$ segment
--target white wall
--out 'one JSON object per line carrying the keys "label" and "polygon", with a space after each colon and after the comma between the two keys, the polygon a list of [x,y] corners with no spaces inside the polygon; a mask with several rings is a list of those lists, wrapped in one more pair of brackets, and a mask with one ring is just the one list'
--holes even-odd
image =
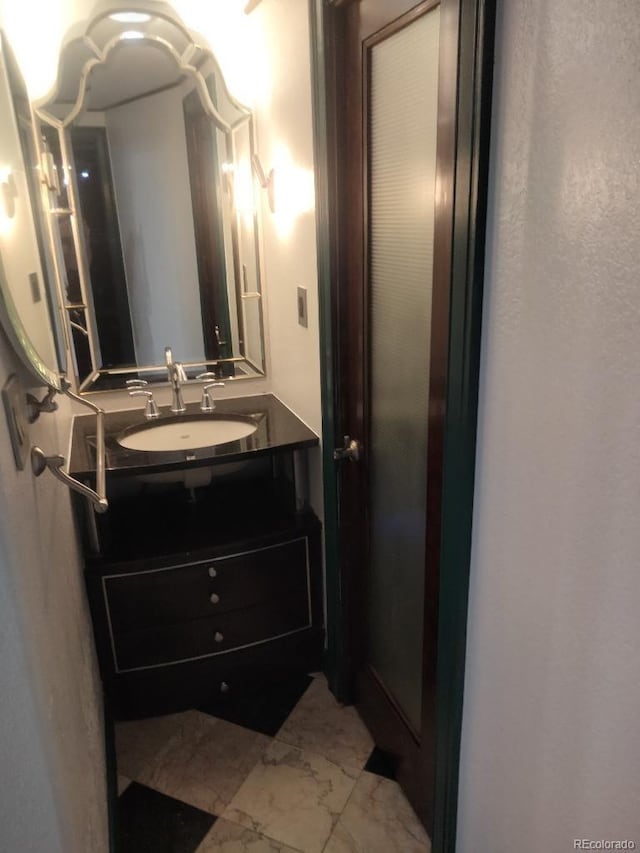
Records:
{"label": "white wall", "polygon": [[[263,226],[264,258],[268,290],[271,363],[273,390],[313,429],[319,432],[321,427],[316,241],[316,223],[313,211],[303,213],[294,219],[289,230],[280,228],[278,220],[270,213],[263,193]],[[289,150],[292,164],[299,169],[313,170],[313,149],[308,4],[299,0],[264,0],[255,13],[263,30],[271,74],[272,90],[270,103],[257,106],[258,148],[265,170],[271,167],[281,146]],[[308,287],[309,328],[297,324],[297,285]],[[278,168],[276,163],[276,206],[280,200],[278,196]]]}
{"label": "white wall", "polygon": [[640,63],[640,9],[634,0],[562,0],[502,0],[498,10],[488,243],[473,548],[459,808],[459,853],[562,853],[573,849],[573,838],[640,840],[640,652]]}
{"label": "white wall", "polygon": [[[316,242],[316,222],[313,210],[303,213],[287,224],[272,215],[263,196],[263,227],[264,261],[267,285],[271,376],[273,392],[317,433],[321,434],[321,403]],[[259,134],[258,149],[266,171],[276,162],[276,204],[278,204],[278,159],[284,167],[313,171],[313,147],[308,3],[300,0],[264,0],[254,14],[262,31],[270,73],[271,95],[268,103],[260,102],[256,109]],[[316,512],[322,517],[321,454],[317,451],[310,454],[312,503]],[[308,297],[308,328],[300,326],[297,319],[297,286],[307,287]],[[283,163],[278,155],[284,148],[289,152],[290,163]]]}
{"label": "white wall", "polygon": [[[0,788],[0,848],[8,853],[100,853],[107,850],[106,786],[101,692],[68,491],[46,472],[36,481],[29,468],[18,473],[15,467],[4,414],[0,414],[0,649],[0,760],[3,782]],[[69,422],[68,406],[61,413],[44,415],[29,430],[30,442],[39,444],[49,453],[66,452]],[[0,385],[20,367],[0,331]]]}

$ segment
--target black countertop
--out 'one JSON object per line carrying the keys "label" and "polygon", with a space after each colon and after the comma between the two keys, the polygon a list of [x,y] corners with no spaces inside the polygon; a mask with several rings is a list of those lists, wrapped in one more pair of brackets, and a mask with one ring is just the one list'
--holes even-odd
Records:
{"label": "black countertop", "polygon": [[[161,407],[159,419],[146,422],[143,408],[122,411],[104,412],[106,470],[111,475],[127,475],[168,471],[255,458],[275,450],[289,450],[315,446],[319,443],[318,436],[311,430],[272,394],[265,394],[248,397],[217,400],[213,416],[234,415],[249,417],[258,424],[256,431],[248,437],[219,445],[186,451],[142,451],[125,448],[119,444],[117,438],[126,430],[137,425],[142,427],[160,424],[166,417],[174,417],[167,407]],[[96,415],[76,415],[73,424],[69,473],[76,478],[94,477],[96,468],[95,453]],[[199,403],[189,403],[186,416],[201,415]]]}

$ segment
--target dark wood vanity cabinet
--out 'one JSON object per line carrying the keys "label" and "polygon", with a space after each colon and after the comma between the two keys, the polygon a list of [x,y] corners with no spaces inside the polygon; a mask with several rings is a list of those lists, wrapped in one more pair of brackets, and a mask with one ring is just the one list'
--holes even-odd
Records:
{"label": "dark wood vanity cabinet", "polygon": [[[321,524],[309,507],[307,453],[318,445],[318,437],[272,394],[216,401],[216,412],[252,419],[257,428],[245,439],[188,452],[178,451],[144,453],[120,445],[118,436],[145,421],[137,410],[112,411],[104,415],[109,512],[96,515],[79,496],[75,502],[84,537],[85,573],[97,650],[106,697],[113,717],[126,719],[232,702],[280,679],[320,669],[324,647]],[[95,421],[91,415],[74,418],[70,470],[76,478],[92,483],[95,472]],[[189,403],[188,414],[201,416],[198,403]],[[190,478],[199,465],[205,468],[204,477]]]}
{"label": "dark wood vanity cabinet", "polygon": [[225,695],[250,692],[266,681],[320,667],[323,642],[320,524],[310,511],[299,514],[273,532],[197,550],[152,557],[113,561],[96,558],[88,561],[86,576],[102,677],[116,717],[125,718],[158,714],[225,700]]}

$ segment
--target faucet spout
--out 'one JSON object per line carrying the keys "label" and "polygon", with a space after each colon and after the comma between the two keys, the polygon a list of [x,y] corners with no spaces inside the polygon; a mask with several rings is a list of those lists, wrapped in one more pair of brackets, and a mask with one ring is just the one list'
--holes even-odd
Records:
{"label": "faucet spout", "polygon": [[174,361],[171,347],[167,346],[165,349],[165,361],[167,368],[169,380],[172,388],[172,400],[171,411],[175,413],[182,413],[186,411],[186,407],[182,395],[181,382],[186,380],[186,376],[182,364]]}

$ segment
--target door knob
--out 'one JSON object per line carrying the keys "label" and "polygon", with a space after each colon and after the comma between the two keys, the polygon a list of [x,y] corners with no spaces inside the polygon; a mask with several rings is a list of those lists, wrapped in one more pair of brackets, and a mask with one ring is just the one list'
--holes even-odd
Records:
{"label": "door knob", "polygon": [[333,457],[335,461],[349,460],[350,461],[359,461],[362,451],[362,444],[357,439],[353,439],[349,436],[345,434],[343,446],[334,450]]}

